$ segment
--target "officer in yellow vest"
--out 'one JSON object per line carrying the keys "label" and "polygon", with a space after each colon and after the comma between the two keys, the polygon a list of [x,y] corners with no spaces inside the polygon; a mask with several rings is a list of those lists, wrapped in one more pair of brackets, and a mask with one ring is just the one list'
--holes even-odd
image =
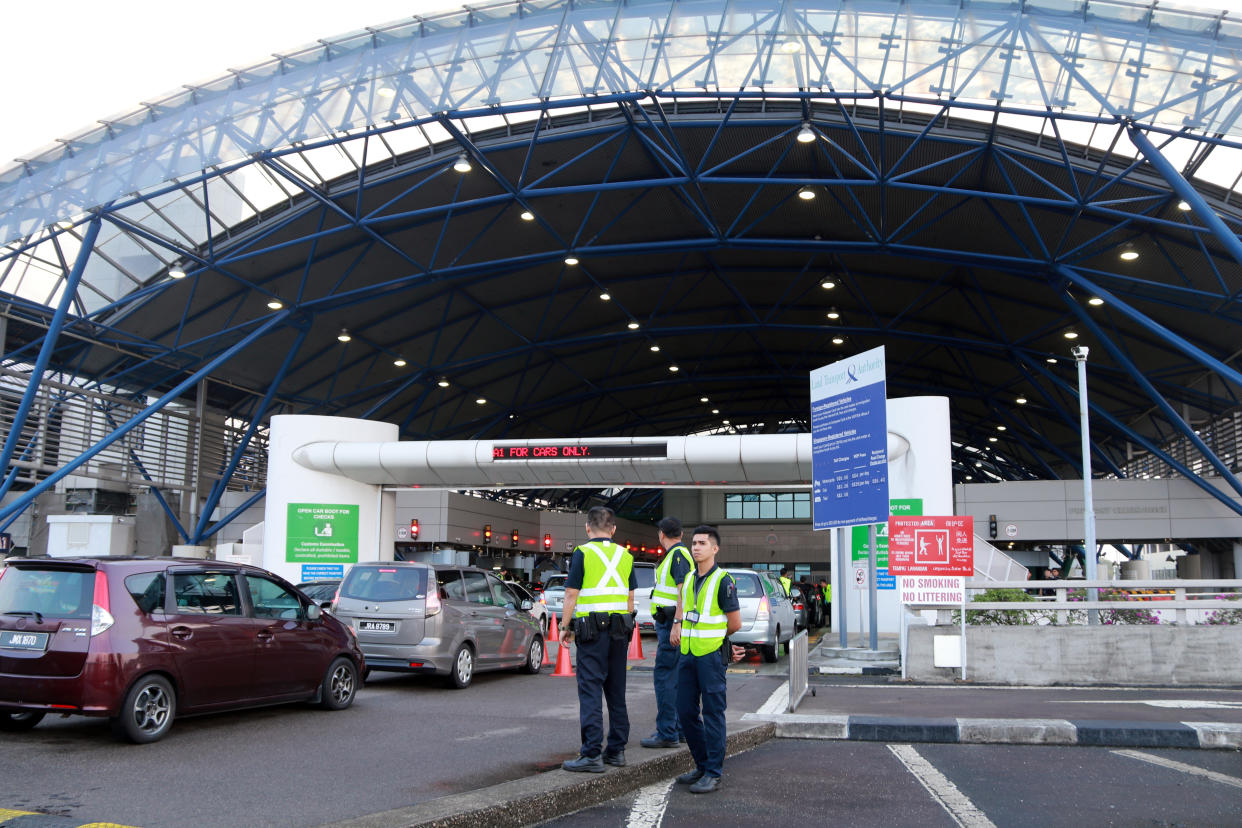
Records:
{"label": "officer in yellow vest", "polygon": [[[561,626],[561,646],[577,643],[577,676],[582,744],[578,758],[564,761],[562,767],[568,771],[602,773],[606,764],[621,766],[626,764],[624,749],[628,740],[629,724],[625,695],[628,645],[634,628],[634,592],[637,585],[632,556],[625,548],[611,541],[617,527],[612,509],[597,506],[588,511],[586,527],[589,540],[575,548],[567,577]],[[603,746],[603,714],[601,694],[608,707],[609,728],[607,744]]]}
{"label": "officer in yellow vest", "polygon": [[696,765],[695,769],[676,778],[677,783],[689,785],[692,793],[710,793],[719,789],[726,743],[726,664],[736,657],[735,649],[728,644],[728,637],[741,627],[740,605],[734,579],[715,564],[720,542],[718,531],[712,526],[697,526],[692,535],[691,552],[696,564],[696,570],[684,580],[681,609],[669,639],[679,646],[681,652],[677,685],[678,713],[688,746]]}
{"label": "officer in yellow vest", "polygon": [[682,542],[683,526],[677,517],[666,517],[657,524],[660,545],[668,551],[655,569],[655,582],[651,596],[651,607],[657,635],[657,646],[653,675],[657,707],[656,732],[640,741],[642,746],[648,748],[677,748],[682,737],[676,709],[676,694],[679,648],[669,641],[675,618],[679,615],[682,584],[694,565],[690,552]]}
{"label": "officer in yellow vest", "polygon": [[791,595],[792,578],[790,577],[791,571],[788,567],[781,569],[779,579],[787,597]]}

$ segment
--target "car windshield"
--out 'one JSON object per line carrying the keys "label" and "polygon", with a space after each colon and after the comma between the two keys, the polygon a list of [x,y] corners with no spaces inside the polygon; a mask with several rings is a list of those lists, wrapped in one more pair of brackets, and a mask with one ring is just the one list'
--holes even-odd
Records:
{"label": "car windshield", "polygon": [[56,618],[89,619],[91,615],[94,581],[93,572],[53,568],[36,568],[9,566],[0,578],[0,614],[47,616]]}
{"label": "car windshield", "polygon": [[747,598],[762,597],[763,593],[759,578],[753,574],[745,573],[731,573],[737,588],[737,594],[739,598]]}
{"label": "car windshield", "polygon": [[545,591],[556,589],[563,589],[568,575],[555,575],[549,577],[545,582]]}
{"label": "car windshield", "polygon": [[655,568],[650,566],[634,566],[634,571],[637,583],[639,589],[648,589],[654,586],[654,578]]}
{"label": "car windshield", "polygon": [[341,588],[341,597],[380,602],[409,600],[426,596],[427,570],[422,567],[405,565],[401,566],[356,566],[350,571]]}

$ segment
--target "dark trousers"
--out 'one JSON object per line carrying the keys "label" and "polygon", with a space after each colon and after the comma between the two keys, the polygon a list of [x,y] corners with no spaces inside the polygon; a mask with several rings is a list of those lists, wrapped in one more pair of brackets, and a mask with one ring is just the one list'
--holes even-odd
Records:
{"label": "dark trousers", "polygon": [[603,737],[603,701],[607,702],[609,722],[608,738],[605,753],[614,754],[623,750],[628,740],[629,724],[625,695],[628,641],[613,639],[605,632],[588,644],[577,644],[577,683],[580,709],[581,755],[591,757],[600,756]]}
{"label": "dark trousers", "polygon": [[657,643],[653,677],[657,708],[656,734],[659,738],[670,741],[676,741],[680,738],[681,730],[677,713],[677,688],[678,668],[680,656],[679,648],[670,644],[669,637],[672,627],[672,612],[665,623],[655,620]]}
{"label": "dark trousers", "polygon": [[687,653],[680,656],[677,687],[678,713],[687,744],[698,769],[711,776],[719,777],[722,773],[726,742],[726,678],[725,665],[720,652],[716,651],[703,656],[694,656]]}

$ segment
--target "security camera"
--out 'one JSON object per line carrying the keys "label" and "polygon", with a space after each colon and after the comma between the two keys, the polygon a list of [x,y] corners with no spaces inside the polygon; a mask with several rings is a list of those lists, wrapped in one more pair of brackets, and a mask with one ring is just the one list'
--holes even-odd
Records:
{"label": "security camera", "polygon": [[1088,358],[1089,350],[1088,346],[1076,346],[1071,348],[1071,353],[1076,360],[1080,361],[1084,361]]}

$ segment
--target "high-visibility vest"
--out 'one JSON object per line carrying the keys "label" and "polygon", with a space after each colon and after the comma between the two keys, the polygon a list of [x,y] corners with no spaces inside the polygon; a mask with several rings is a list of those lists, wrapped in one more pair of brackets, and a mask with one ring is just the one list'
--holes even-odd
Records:
{"label": "high-visibility vest", "polygon": [[690,570],[694,569],[693,560],[689,552],[683,544],[675,543],[670,548],[664,558],[655,569],[655,583],[652,593],[650,602],[653,607],[664,606],[675,607],[679,588],[672,578],[671,571],[672,562],[679,556],[684,556],[690,566]]}
{"label": "high-visibility vest", "polygon": [[[719,605],[719,588],[723,579],[733,580],[731,576],[722,569],[717,568],[706,580],[700,594],[696,596],[695,587],[696,576],[694,572],[688,574],[683,584],[683,619],[680,649],[681,653],[702,656],[717,651],[722,645],[727,633],[727,618]],[[686,615],[694,610],[699,613],[698,622],[692,622]]]}
{"label": "high-visibility vest", "polygon": [[787,596],[791,594],[791,586],[792,582],[790,578],[786,577],[780,577],[779,580],[782,585]]}
{"label": "high-visibility vest", "polygon": [[824,597],[827,603],[832,603],[832,588],[831,584],[826,584],[823,588]]}
{"label": "high-visibility vest", "polygon": [[629,611],[629,583],[633,566],[633,557],[626,549],[610,540],[594,540],[577,547],[583,554],[584,572],[583,585],[580,590],[575,608],[575,617],[585,616],[592,612],[624,613]]}

